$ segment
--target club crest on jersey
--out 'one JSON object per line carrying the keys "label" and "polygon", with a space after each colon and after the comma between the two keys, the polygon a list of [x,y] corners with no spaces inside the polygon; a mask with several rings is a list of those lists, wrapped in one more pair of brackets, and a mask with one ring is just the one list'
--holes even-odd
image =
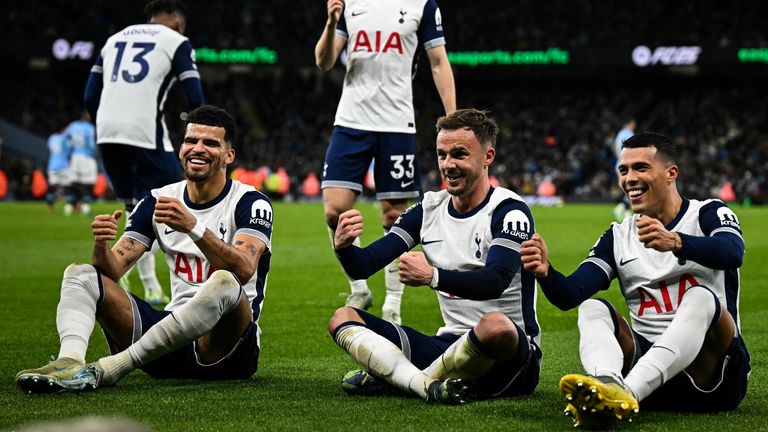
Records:
{"label": "club crest on jersey", "polygon": [[401,25],[402,24],[405,22],[405,16],[407,13],[407,11],[406,11],[401,8],[399,12],[400,13],[400,17],[398,21]]}
{"label": "club crest on jersey", "polygon": [[733,211],[727,207],[721,207],[717,209],[717,215],[720,220],[721,225],[726,226],[730,226],[735,228],[740,229],[740,224],[737,217]]}
{"label": "club crest on jersey", "polygon": [[272,208],[269,203],[264,200],[259,200],[252,203],[251,213],[250,224],[260,224],[270,229],[273,218],[273,213]]}
{"label": "club crest on jersey", "polygon": [[[401,37],[396,31],[387,36],[382,46],[383,37],[382,32],[378,30],[370,36],[366,31],[361,29],[357,34],[352,52],[362,51],[387,53],[389,51],[396,51],[400,54],[404,53]],[[372,46],[372,38],[374,43]]]}
{"label": "club crest on jersey", "polygon": [[516,209],[507,213],[504,218],[502,228],[502,232],[519,238],[523,240],[529,240],[530,223],[529,218],[521,211]]}
{"label": "club crest on jersey", "polygon": [[474,241],[476,245],[477,248],[475,252],[475,257],[479,260],[482,256],[481,247],[481,240],[478,234],[479,233],[475,233],[475,237]]}

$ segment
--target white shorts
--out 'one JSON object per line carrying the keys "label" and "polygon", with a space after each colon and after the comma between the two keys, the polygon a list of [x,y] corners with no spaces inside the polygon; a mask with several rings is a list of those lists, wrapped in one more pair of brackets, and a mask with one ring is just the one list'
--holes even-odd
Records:
{"label": "white shorts", "polygon": [[61,171],[48,171],[48,184],[51,186],[57,186],[66,187],[71,185],[72,181],[71,173],[69,169]]}
{"label": "white shorts", "polygon": [[82,155],[73,155],[70,164],[71,177],[73,183],[86,184],[94,184],[96,180],[98,172],[97,164],[94,158]]}

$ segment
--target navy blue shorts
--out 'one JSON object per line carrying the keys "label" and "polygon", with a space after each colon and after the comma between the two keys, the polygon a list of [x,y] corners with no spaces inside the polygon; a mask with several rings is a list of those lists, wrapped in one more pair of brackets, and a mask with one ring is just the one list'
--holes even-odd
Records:
{"label": "navy blue shorts", "polygon": [[[641,408],[651,410],[667,410],[701,412],[726,411],[735,409],[743,399],[746,394],[749,374],[751,370],[750,357],[742,338],[740,336],[733,339],[721,366],[721,375],[715,387],[711,389],[702,389],[696,386],[692,378],[684,371],[672,378],[641,402]],[[652,343],[639,334],[635,333],[635,337],[642,356],[651,348]]]}
{"label": "navy blue shorts", "polygon": [[150,193],[151,189],[158,188],[182,180],[182,172],[177,153],[146,149],[124,144],[100,144],[98,147],[101,155],[105,171],[118,199],[125,203],[136,203]]}
{"label": "navy blue shorts", "polygon": [[417,162],[417,148],[415,134],[364,131],[335,125],[326,154],[321,188],[329,187],[351,189],[359,193],[363,191],[364,178],[372,160],[375,160],[374,175],[377,200],[409,199],[418,198],[421,190]]}
{"label": "navy blue shorts", "polygon": [[[246,379],[253,375],[258,367],[258,359],[260,350],[258,344],[258,327],[252,321],[239,341],[226,357],[213,364],[207,365],[202,364],[198,358],[195,349],[195,342],[190,343],[172,352],[142,366],[141,369],[153,378],[184,378],[206,380]],[[171,312],[157,310],[144,300],[131,294],[135,306],[134,317],[138,311],[139,321],[134,323],[134,329],[133,342]],[[121,351],[110,337],[105,333],[110,350],[114,354]]]}
{"label": "navy blue shorts", "polygon": [[[517,330],[519,342],[518,353],[515,358],[507,361],[495,362],[489,371],[476,379],[479,393],[482,398],[520,396],[530,395],[536,387],[539,381],[541,358],[541,350],[533,343],[528,341],[527,336],[523,330],[513,322]],[[400,348],[408,359],[418,368],[423,370],[448,349],[461,335],[445,334],[437,336],[427,336],[407,326],[400,326],[384,320],[361,310],[356,310],[368,328],[391,341]]]}

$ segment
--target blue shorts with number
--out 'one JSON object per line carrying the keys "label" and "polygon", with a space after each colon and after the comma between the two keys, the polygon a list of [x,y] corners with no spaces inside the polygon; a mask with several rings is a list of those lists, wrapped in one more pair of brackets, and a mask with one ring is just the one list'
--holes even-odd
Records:
{"label": "blue shorts with number", "polygon": [[[720,372],[714,387],[703,389],[696,385],[690,375],[684,371],[670,379],[645,399],[640,402],[643,410],[667,410],[701,412],[726,411],[735,409],[746,395],[749,374],[751,370],[750,357],[742,338],[738,335],[733,340],[720,367]],[[653,344],[638,333],[634,333],[641,355],[645,354]]]}
{"label": "blue shorts with number", "polygon": [[330,143],[326,154],[321,188],[342,188],[354,190],[359,193],[363,191],[363,182],[371,161],[375,159],[374,176],[377,200],[406,199],[418,198],[420,194],[420,179],[418,174],[416,141],[415,134],[364,131],[336,125],[333,130]]}
{"label": "blue shorts with number", "polygon": [[[527,336],[523,330],[513,322],[517,330],[519,343],[517,356],[511,360],[495,362],[489,371],[476,379],[480,397],[485,398],[519,396],[526,396],[532,394],[539,381],[540,369],[542,353],[535,343],[529,341]],[[421,370],[426,368],[462,336],[453,334],[446,334],[435,336],[427,336],[409,327],[397,325],[379,318],[361,310],[356,310],[363,320],[368,328],[389,340],[400,348],[411,363]]]}
{"label": "blue shorts with number", "polygon": [[151,189],[157,188],[180,181],[182,177],[181,165],[176,153],[150,149],[146,149],[124,144],[99,144],[99,149],[107,176],[118,199],[127,204],[134,204],[150,193]]}
{"label": "blue shorts with number", "polygon": [[[153,378],[182,378],[208,380],[246,379],[253,375],[258,367],[259,350],[258,341],[258,327],[252,321],[233,349],[222,359],[212,364],[203,364],[197,355],[194,342],[189,343],[176,350],[142,366],[141,369]],[[136,342],[139,338],[162,319],[171,314],[171,311],[162,311],[154,309],[149,303],[131,294],[134,322],[134,333],[132,339],[132,344]],[[105,333],[110,350],[114,354],[121,351],[109,335]]]}

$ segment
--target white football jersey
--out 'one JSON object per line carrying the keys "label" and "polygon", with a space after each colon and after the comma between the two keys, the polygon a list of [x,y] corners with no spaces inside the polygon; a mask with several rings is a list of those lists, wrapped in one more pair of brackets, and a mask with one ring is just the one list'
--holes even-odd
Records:
{"label": "white football jersey", "polygon": [[164,224],[156,223],[153,216],[157,197],[164,196],[176,198],[182,201],[193,215],[224,242],[230,244],[235,234],[242,233],[254,236],[266,244],[267,250],[262,254],[256,271],[250,280],[241,282],[244,290],[252,306],[255,322],[258,320],[265,294],[271,255],[271,239],[273,216],[272,207],[268,198],[250,186],[228,179],[224,190],[216,199],[204,204],[193,204],[186,197],[186,180],[152,190],[151,194],[140,201],[128,219],[124,236],[132,238],[150,248],[153,241],[158,241],[160,247],[165,253],[165,259],[170,271],[172,298],[165,310],[173,310],[181,306],[191,299],[215,270],[202,252],[187,234],[178,232]]}
{"label": "white football jersey", "polygon": [[194,61],[194,52],[187,38],[167,26],[159,24],[140,24],[130,26],[111,36],[102,49],[99,58],[90,72],[102,75],[103,87],[97,112],[96,123],[98,144],[113,143],[125,144],[147,149],[173,151],[163,116],[163,110],[169,90],[176,81],[200,77]]}
{"label": "white football jersey", "polygon": [[387,132],[416,133],[412,97],[412,81],[420,47],[426,50],[445,44],[440,13],[435,0],[347,0],[336,30],[336,36],[346,40],[347,65],[343,88],[335,119],[335,125],[370,131]]}
{"label": "white football jersey", "polygon": [[[431,265],[447,270],[468,271],[484,267],[490,246],[506,247],[519,253],[521,242],[529,239],[533,231],[533,222],[526,213],[531,214],[522,199],[512,191],[499,187],[494,189],[486,203],[473,211],[457,215],[450,204],[451,196],[447,191],[426,192],[421,203],[423,215],[419,234],[423,251]],[[438,330],[437,335],[445,333],[463,334],[475,326],[486,313],[493,311],[501,312],[513,320],[538,345],[540,341],[540,329],[536,315],[536,290],[533,276],[519,268],[508,286],[499,298],[490,300],[467,300],[441,291],[437,291],[441,311],[445,325]],[[515,203],[501,214],[495,214],[501,203],[508,205],[510,199]],[[493,227],[494,216],[501,219],[500,230],[496,233]],[[523,208],[526,212],[514,207]]]}
{"label": "white football jersey", "polygon": [[[650,341],[655,341],[666,329],[674,317],[685,290],[694,285],[703,285],[712,291],[729,311],[739,326],[738,304],[739,300],[740,276],[737,268],[721,270],[707,267],[691,260],[680,259],[671,252],[661,252],[646,247],[639,241],[637,233],[637,216],[629,216],[620,224],[614,223],[611,228],[596,244],[586,261],[597,265],[603,269],[610,278],[616,277],[620,282],[622,292],[627,302],[633,329]],[[720,232],[727,232],[741,237],[740,227],[735,214],[719,200],[684,200],[680,214],[666,228],[672,231],[699,237],[710,236]]]}

